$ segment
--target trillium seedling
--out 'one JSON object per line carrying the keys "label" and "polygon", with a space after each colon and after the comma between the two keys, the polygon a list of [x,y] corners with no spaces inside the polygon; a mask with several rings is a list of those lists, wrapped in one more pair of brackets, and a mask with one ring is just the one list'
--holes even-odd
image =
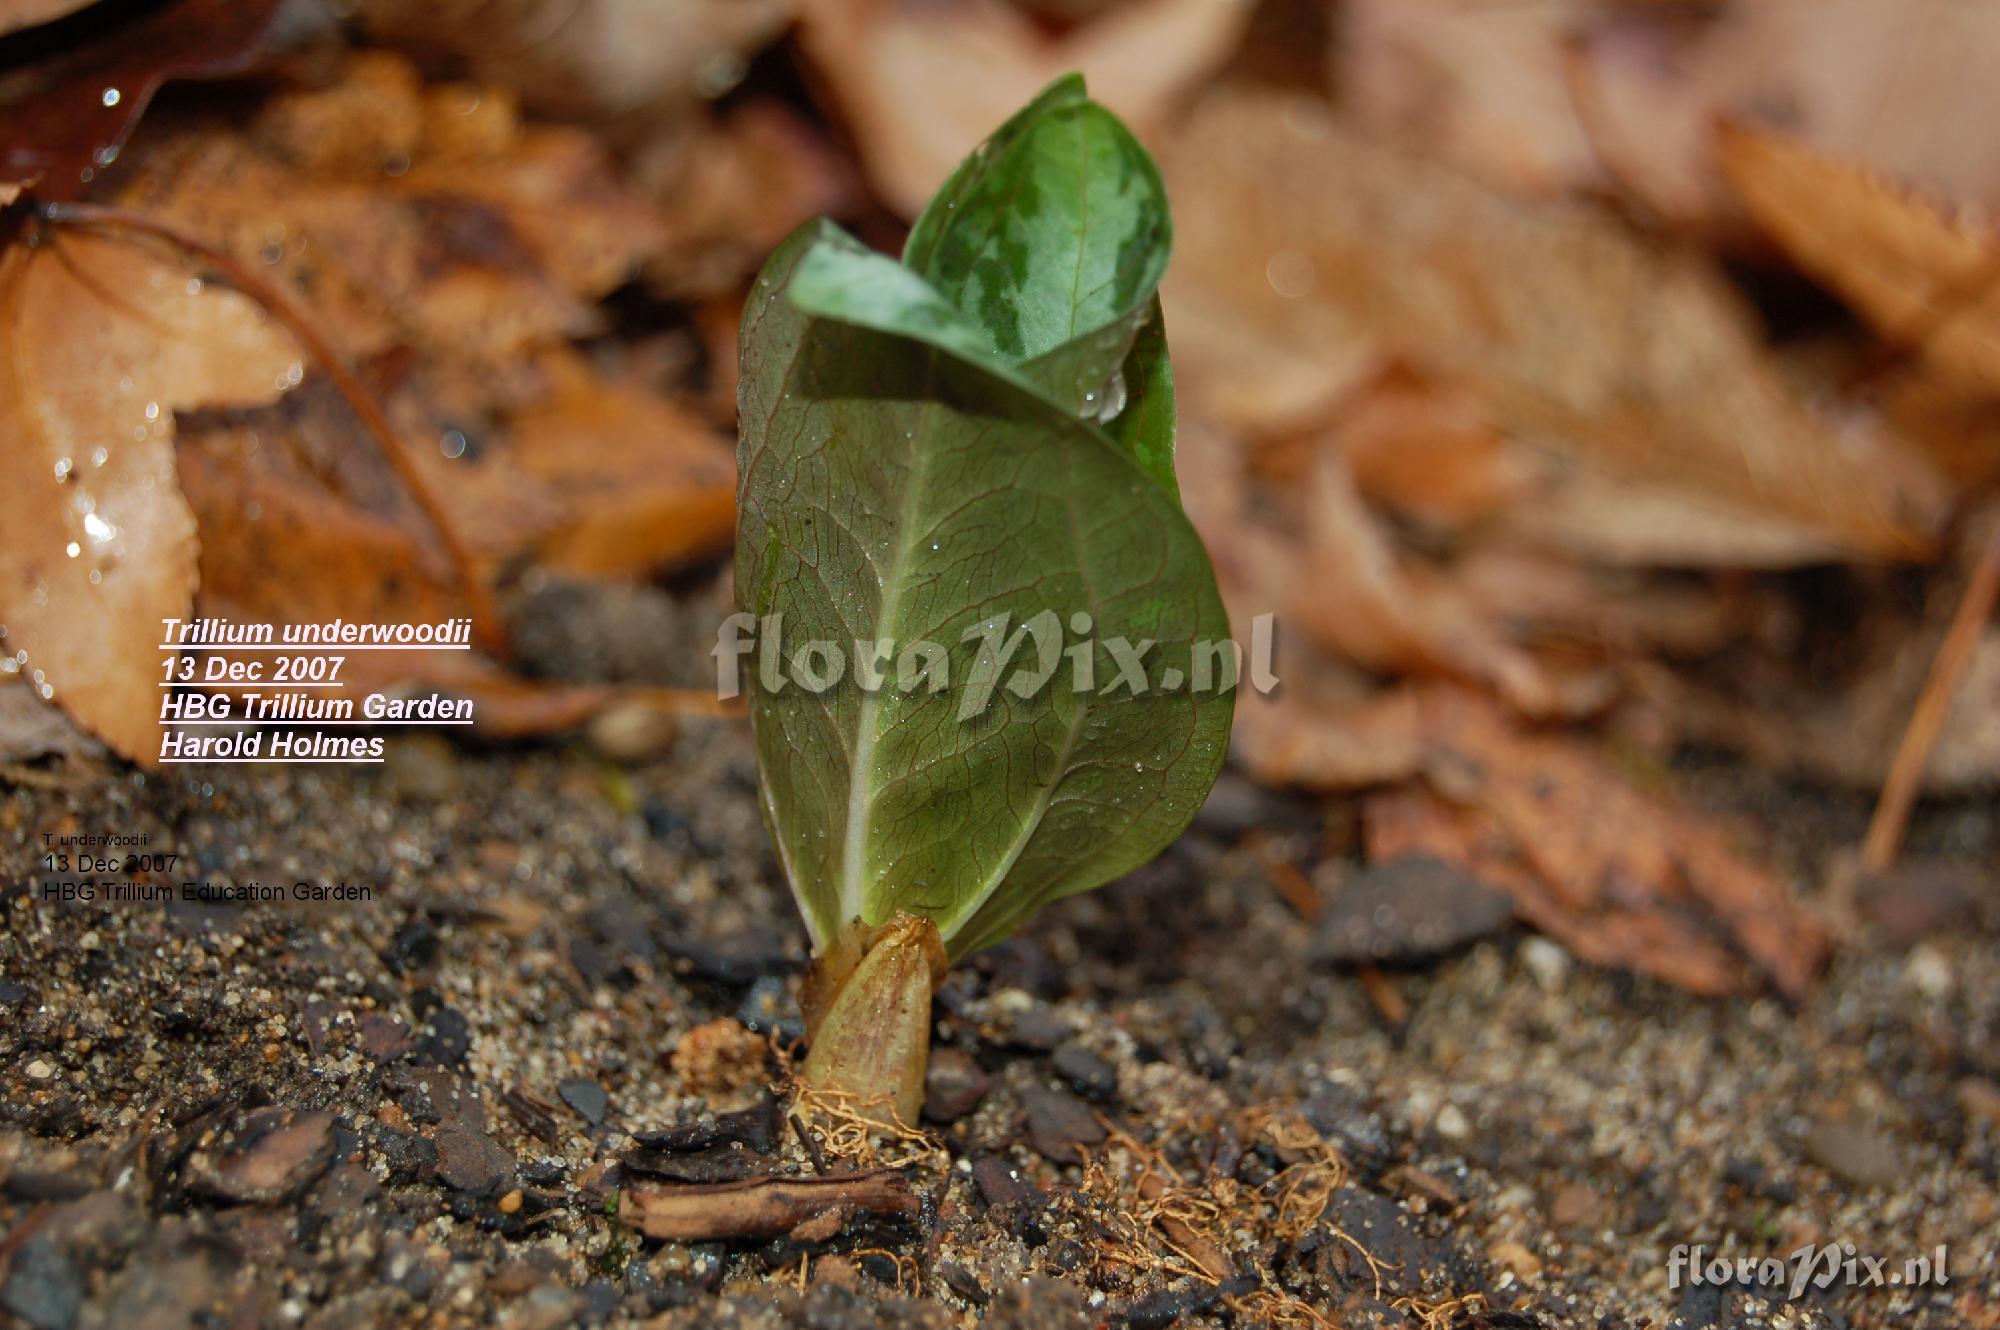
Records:
{"label": "trillium seedling", "polygon": [[[758,278],[742,319],[737,566],[739,607],[786,644],[822,643],[863,658],[829,687],[753,686],[751,704],[764,813],[815,948],[804,1002],[811,1044],[802,1081],[913,1121],[922,1099],[931,999],[949,961],[1003,939],[1046,902],[1100,885],[1150,860],[1186,828],[1223,765],[1236,682],[1225,617],[1207,556],[1180,503],[1173,467],[1174,397],[1157,291],[1171,244],[1166,192],[1155,165],[1133,136],[1071,76],[1050,87],[959,166],[914,225],[900,262],[872,252],[824,219],[807,224],[781,245]],[[920,676],[886,667],[912,644],[938,644]]]}

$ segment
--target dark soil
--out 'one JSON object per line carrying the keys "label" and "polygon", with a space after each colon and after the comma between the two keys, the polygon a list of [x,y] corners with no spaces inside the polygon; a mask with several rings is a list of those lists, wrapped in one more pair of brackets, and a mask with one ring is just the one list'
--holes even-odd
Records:
{"label": "dark soil", "polygon": [[[965,965],[940,994],[931,1147],[905,1141],[887,1151],[922,1202],[914,1217],[836,1211],[778,1237],[684,1244],[643,1239],[617,1217],[621,1185],[684,1186],[845,1167],[837,1131],[793,1132],[767,1087],[782,1074],[806,948],[756,810],[751,746],[740,724],[691,721],[660,761],[617,769],[585,749],[468,750],[400,731],[383,769],[291,768],[152,777],[88,761],[39,770],[0,796],[9,873],[0,969],[0,1306],[13,1325],[68,1326],[947,1326],[1319,1324],[1349,1326],[1990,1326],[2000,1323],[2000,951],[1995,950],[1993,809],[1933,809],[1921,829],[1918,867],[1871,893],[1861,929],[1800,1011],[1769,998],[1716,1002],[1579,965],[1555,945],[1491,919],[1477,939],[1364,982],[1337,962],[1354,920],[1312,925],[1271,884],[1273,857],[1306,867],[1324,895],[1352,872],[1349,810],[1267,793],[1232,775],[1184,841],[1132,879],[1050,910],[1027,934]],[[148,851],[182,856],[173,872],[115,882],[365,885],[370,900],[234,903],[43,900],[44,836],[146,834]],[[1810,1241],[1889,1261],[1947,1248],[1948,1285],[1784,1291],[1668,1284],[1674,1247],[1781,1257]],[[1856,835],[1864,806],[1715,768],[1693,772],[1698,793],[1780,828],[1772,852],[1810,877]],[[1421,894],[1452,912],[1449,884]]]}

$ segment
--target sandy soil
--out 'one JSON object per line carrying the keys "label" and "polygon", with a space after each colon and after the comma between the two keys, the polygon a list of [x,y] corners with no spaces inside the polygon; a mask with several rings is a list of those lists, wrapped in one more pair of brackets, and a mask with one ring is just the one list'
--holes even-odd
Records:
{"label": "sandy soil", "polygon": [[[1768,998],[1717,1003],[1579,965],[1553,944],[1509,927],[1381,977],[1374,1001],[1355,972],[1314,963],[1315,926],[1271,888],[1272,857],[1308,864],[1331,901],[1350,865],[1351,811],[1264,792],[1231,774],[1189,837],[1133,879],[1052,909],[1027,934],[963,967],[940,996],[929,1140],[888,1148],[922,1205],[911,1217],[842,1212],[782,1236],[687,1244],[644,1240],[619,1218],[619,1188],[814,1172],[809,1150],[773,1109],[805,946],[756,812],[748,734],[731,721],[689,722],[661,760],[623,770],[580,747],[478,752],[402,731],[381,770],[240,768],[162,778],[78,765],[0,792],[8,877],[0,977],[0,1308],[27,1326],[151,1326],[953,1325],[976,1313],[994,1325],[1974,1326],[1999,1324],[2000,977],[1991,808],[1934,809],[1921,825],[1915,869],[1872,894],[1862,931],[1801,1010]],[[162,882],[364,884],[369,900],[55,902],[40,898],[44,836],[134,834],[182,861]],[[1943,1287],[1828,1287],[1796,1300],[1713,1283],[1669,1288],[1673,1250],[1783,1256],[1808,1243],[1845,1243],[1899,1273],[1906,1257],[1947,1249]],[[1702,798],[1756,811],[1780,830],[1776,854],[1809,871],[1855,833],[1862,806],[1713,768],[1691,772]],[[811,1142],[835,1172],[846,1137],[825,1121]]]}

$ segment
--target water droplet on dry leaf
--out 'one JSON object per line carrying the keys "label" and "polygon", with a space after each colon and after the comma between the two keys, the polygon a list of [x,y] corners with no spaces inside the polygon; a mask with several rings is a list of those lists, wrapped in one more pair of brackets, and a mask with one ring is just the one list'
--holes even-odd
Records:
{"label": "water droplet on dry leaf", "polygon": [[1295,249],[1283,249],[1271,255],[1266,266],[1266,278],[1273,290],[1290,300],[1302,298],[1312,291],[1316,273],[1311,257]]}

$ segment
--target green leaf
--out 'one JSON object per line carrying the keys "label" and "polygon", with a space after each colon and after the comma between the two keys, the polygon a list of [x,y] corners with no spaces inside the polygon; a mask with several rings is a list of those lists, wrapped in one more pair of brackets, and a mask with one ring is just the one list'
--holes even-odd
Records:
{"label": "green leaf", "polygon": [[[791,278],[789,293],[793,304],[806,313],[906,337],[939,348],[1068,410],[1068,401],[1045,383],[1045,361],[1018,366],[999,354],[961,314],[916,273],[867,248],[830,223],[817,222],[816,243],[807,248]],[[1121,361],[1108,371],[1105,431],[1126,446],[1170,493],[1178,494],[1173,468],[1174,400],[1163,322],[1156,294],[1141,309],[1136,334],[1119,336]]]}
{"label": "green leaf", "polygon": [[1084,97],[1080,77],[1061,79],[987,141],[952,175],[913,227],[903,261],[961,309],[1004,356],[1017,363],[1037,360],[1092,333],[1141,318],[1167,266],[1171,229],[1163,181],[1145,150],[1112,114]]}
{"label": "green leaf", "polygon": [[886,256],[873,252],[829,222],[808,223],[814,241],[803,252],[787,286],[790,300],[802,312],[896,335],[943,350],[1033,393],[1043,391],[1023,369],[995,350],[988,339],[921,276]]}
{"label": "green leaf", "polygon": [[[795,682],[752,699],[765,809],[796,891],[822,941],[853,916],[878,924],[903,909],[935,920],[955,954],[1009,929],[1045,900],[1097,885],[1144,862],[1186,827],[1224,758],[1232,696],[1112,689],[1075,693],[1064,672],[1028,699],[997,689],[986,712],[968,721],[958,715],[977,645],[962,638],[1005,613],[1015,625],[1046,611],[1091,614],[1099,639],[1156,640],[1146,673],[1193,678],[1192,645],[1228,632],[1204,551],[1173,497],[1106,435],[1010,381],[927,343],[803,313],[785,296],[788,282],[822,234],[812,227],[782,247],[761,281],[745,324],[738,583],[761,588],[765,613],[782,616],[782,643],[935,642],[948,649],[954,687],[864,691],[852,677],[817,695]],[[1100,646],[1093,664],[1109,680],[1114,664]]]}
{"label": "green leaf", "polygon": [[[1127,133],[1067,79],[1018,116],[955,175],[919,223],[903,265],[868,251],[827,222],[811,223],[784,242],[759,278],[742,321],[737,586],[786,661],[811,641],[846,653],[841,681],[818,691],[791,677],[752,690],[764,810],[800,905],[821,947],[854,918],[877,925],[904,911],[933,920],[954,956],[1002,938],[1044,902],[1103,883],[1151,858],[1187,826],[1223,764],[1233,702],[1229,686],[1196,691],[1197,644],[1223,642],[1228,626],[1203,547],[1180,508],[1172,474],[1173,394],[1155,288],[1165,261],[1166,217],[1156,171]],[[857,642],[939,646],[949,686],[898,674],[894,655],[878,688],[856,679]],[[1148,642],[1140,690],[1127,687],[1111,641]],[[1037,624],[999,671],[992,647]],[[988,272],[981,252],[1015,252],[1019,261]],[[1085,661],[1094,686],[1074,686]]]}
{"label": "green leaf", "polygon": [[[1162,311],[1156,295],[1145,318],[1141,323],[1120,373],[1114,377],[1110,389],[1114,411],[1105,425],[1107,433],[1132,452],[1142,466],[1178,498],[1174,466],[1175,426],[1175,396]],[[1121,405],[1115,398],[1119,393],[1125,398]]]}
{"label": "green leaf", "polygon": [[[1022,368],[1055,402],[1100,422],[1114,419],[1135,388],[1122,372],[1137,335],[1158,315],[1156,293],[1170,254],[1171,224],[1164,183],[1147,152],[1113,115],[1087,99],[1080,76],[1061,78],[999,130],[954,172],[914,225],[903,260],[983,332],[998,355]],[[1170,412],[1164,470],[1149,466],[1172,486]]]}

